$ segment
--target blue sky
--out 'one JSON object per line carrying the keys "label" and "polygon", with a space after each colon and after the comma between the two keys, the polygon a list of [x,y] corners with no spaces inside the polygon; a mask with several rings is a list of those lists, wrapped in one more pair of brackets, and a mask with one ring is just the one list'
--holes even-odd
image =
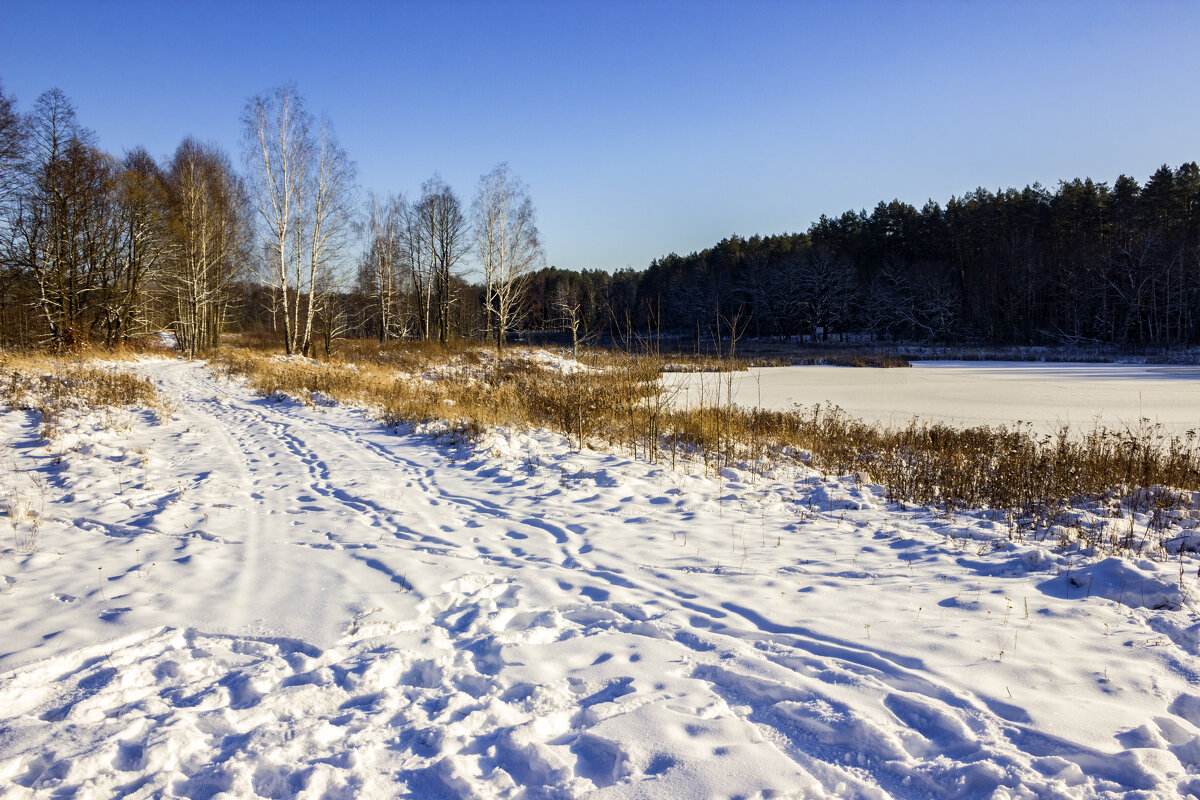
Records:
{"label": "blue sky", "polygon": [[982,186],[996,188],[1082,176],[1110,181],[1123,172],[1142,180],[1159,165],[1200,159],[1199,2],[878,2],[340,2],[0,2],[0,79],[23,110],[49,86],[64,89],[104,147],[116,153],[141,143],[157,156],[167,156],[185,135],[216,141],[240,160],[239,115],[248,96],[295,79],[311,110],[329,114],[367,189],[413,193],[437,169],[468,203],[479,177],[503,159],[531,186],[550,263],[567,268],[644,268],[654,256],[708,247],[727,235],[804,231],[815,218],[896,198],[918,205]]}

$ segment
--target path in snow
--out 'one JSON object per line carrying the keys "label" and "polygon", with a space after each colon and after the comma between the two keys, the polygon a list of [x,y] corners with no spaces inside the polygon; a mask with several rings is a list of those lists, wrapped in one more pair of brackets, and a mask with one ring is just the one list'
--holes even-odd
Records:
{"label": "path in snow", "polygon": [[107,432],[86,418],[50,453],[35,440],[36,420],[24,413],[6,413],[1,430],[18,469],[45,476],[47,516],[34,554],[7,548],[0,563],[0,670],[0,791],[37,796],[326,797],[995,797],[1177,796],[1200,789],[1200,717],[1195,613],[1145,608],[1181,597],[1170,581],[1175,565],[1115,561],[1071,571],[1061,556],[1005,543],[1003,528],[979,518],[946,519],[888,508],[873,489],[809,476],[751,482],[732,472],[719,480],[686,475],[610,454],[572,453],[551,434],[490,435],[478,453],[384,429],[355,410],[259,398],[192,363],[174,360],[141,366],[179,406],[174,420],[159,427],[134,414],[127,434]]}

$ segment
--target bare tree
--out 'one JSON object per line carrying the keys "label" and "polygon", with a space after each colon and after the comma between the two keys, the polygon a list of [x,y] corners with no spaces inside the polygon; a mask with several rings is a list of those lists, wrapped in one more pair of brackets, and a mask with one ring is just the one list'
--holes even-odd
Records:
{"label": "bare tree", "polygon": [[17,215],[19,192],[23,175],[22,164],[25,148],[24,130],[12,100],[0,86],[0,341],[11,340],[24,342],[27,301],[23,297],[24,287],[16,256],[20,251],[17,225],[13,224]]}
{"label": "bare tree", "polygon": [[526,186],[517,177],[509,175],[507,163],[502,163],[482,178],[472,207],[476,255],[484,271],[485,285],[484,311],[486,336],[494,339],[498,349],[503,348],[508,331],[520,323],[526,299],[525,285],[532,271],[542,263],[543,258],[533,205]]}
{"label": "bare tree", "polygon": [[374,303],[373,315],[378,323],[378,334],[381,344],[401,332],[403,327],[399,306],[402,283],[401,265],[404,260],[403,241],[403,226],[407,211],[407,206],[402,196],[390,196],[382,200],[371,192],[365,225],[368,241],[359,278],[359,287]]}
{"label": "bare tree", "polygon": [[249,100],[243,115],[244,136],[249,177],[249,190],[269,257],[268,281],[278,287],[282,303],[286,354],[304,353],[309,350],[320,287],[331,284],[325,273],[338,267],[347,246],[355,209],[355,166],[335,138],[331,122],[324,118],[316,127],[294,85],[287,85]]}
{"label": "bare tree", "polygon": [[817,250],[803,256],[796,278],[796,287],[802,297],[800,312],[806,326],[812,333],[814,342],[820,334],[822,340],[827,339],[831,327],[845,322],[855,293],[855,278],[852,266],[846,261],[825,250]]}
{"label": "bare tree", "polygon": [[243,114],[243,121],[249,195],[260,224],[260,233],[268,254],[264,262],[269,271],[263,278],[276,286],[281,295],[284,327],[285,351],[289,356],[298,351],[303,253],[303,207],[312,161],[311,120],[294,85],[286,85],[249,100]]}
{"label": "bare tree", "polygon": [[[73,107],[61,91],[54,89],[42,94],[25,120],[13,152],[9,138],[14,132],[0,129],[0,203],[6,211],[2,227],[8,275],[25,279],[36,288],[34,306],[56,345],[68,345],[80,338],[98,338],[111,345],[122,341],[136,324],[146,322],[146,278],[160,254],[164,219],[162,186],[157,165],[144,151],[134,151],[121,164],[95,146],[93,134],[78,124]],[[12,109],[0,101],[0,128],[8,128]]]}
{"label": "bare tree", "polygon": [[115,161],[93,145],[94,134],[79,125],[73,108],[61,90],[53,89],[40,95],[25,122],[28,146],[20,173],[16,215],[12,223],[17,267],[33,278],[37,294],[36,305],[53,341],[61,347],[91,333],[103,315],[97,313],[119,252],[120,229],[115,211]]}
{"label": "bare tree", "polygon": [[436,301],[438,341],[444,344],[450,339],[451,314],[455,301],[455,282],[458,267],[467,251],[469,228],[458,198],[440,176],[436,174],[422,185],[422,195],[412,212],[407,233],[409,238],[408,245],[414,277],[427,269],[421,280],[427,280],[425,286],[423,335],[430,337],[430,301]]}
{"label": "bare tree", "polygon": [[322,118],[314,151],[315,160],[311,174],[312,184],[309,190],[310,201],[306,208],[308,269],[303,284],[297,279],[297,296],[306,289],[307,299],[303,331],[297,343],[297,350],[307,353],[311,347],[314,316],[323,291],[335,291],[341,284],[344,276],[337,273],[350,240],[356,209],[355,165],[337,142],[331,121]]}
{"label": "bare tree", "polygon": [[581,310],[581,305],[565,285],[557,288],[551,301],[556,321],[562,328],[571,332],[572,338],[572,358],[578,361],[578,351],[584,320]]}
{"label": "bare tree", "polygon": [[169,254],[161,283],[172,312],[172,326],[181,349],[191,357],[216,346],[231,300],[231,288],[245,255],[247,235],[246,204],[244,190],[227,156],[217,148],[188,138],[178,148],[169,165],[167,179],[170,193]]}
{"label": "bare tree", "polygon": [[953,285],[942,267],[927,264],[903,265],[890,260],[883,267],[871,285],[864,309],[864,325],[875,334],[902,335],[927,340],[947,339],[951,336],[958,313],[958,298]]}
{"label": "bare tree", "polygon": [[[9,201],[15,198],[20,184],[18,179],[21,161],[24,153],[24,136],[20,119],[13,106],[12,99],[4,93],[3,86],[0,83],[0,211],[5,211]],[[4,220],[0,218],[0,225]]]}
{"label": "bare tree", "polygon": [[910,303],[904,308],[902,318],[914,329],[935,340],[947,340],[953,335],[956,320],[959,313],[959,297],[949,277],[937,269],[931,268],[924,273],[919,275],[913,283],[913,290]]}
{"label": "bare tree", "polygon": [[432,248],[426,244],[425,227],[422,212],[424,197],[420,203],[415,205],[404,204],[399,210],[399,228],[400,256],[414,295],[417,336],[427,340],[433,337],[433,318],[434,276]]}
{"label": "bare tree", "polygon": [[314,317],[314,345],[311,349],[315,350],[315,342],[318,338],[324,349],[324,354],[327,359],[332,351],[333,342],[345,336],[350,329],[352,316],[349,306],[349,296],[344,290],[344,276],[338,272],[325,272],[313,295]]}
{"label": "bare tree", "polygon": [[117,179],[117,208],[123,233],[118,273],[106,301],[105,315],[111,341],[120,341],[139,329],[148,327],[149,284],[158,277],[167,252],[167,196],[164,176],[159,166],[144,149],[138,148],[125,155]]}

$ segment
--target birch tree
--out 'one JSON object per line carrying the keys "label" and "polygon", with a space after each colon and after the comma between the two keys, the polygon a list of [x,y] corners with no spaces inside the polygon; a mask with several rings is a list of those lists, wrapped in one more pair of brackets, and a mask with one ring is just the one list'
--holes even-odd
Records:
{"label": "birch tree", "polygon": [[[285,351],[289,356],[295,352],[298,335],[299,295],[297,284],[302,256],[298,249],[301,242],[302,208],[311,157],[311,120],[294,85],[286,85],[250,99],[243,113],[244,139],[249,195],[259,223],[259,233],[267,253],[264,265],[268,271],[262,278],[277,287],[282,295]],[[290,278],[294,267],[297,279]]]}
{"label": "birch tree", "polygon": [[402,281],[401,264],[403,260],[402,243],[402,225],[407,207],[402,196],[390,196],[381,199],[372,192],[369,196],[365,225],[368,241],[359,282],[361,288],[372,300],[374,307],[372,316],[378,321],[378,336],[381,344],[403,331],[399,310]]}
{"label": "birch tree", "polygon": [[170,195],[169,247],[168,264],[161,281],[172,316],[172,326],[181,350],[190,356],[215,347],[230,305],[232,285],[238,274],[238,267],[245,257],[247,229],[244,190],[227,156],[214,146],[199,143],[190,138],[184,140],[171,160],[167,178]]}
{"label": "birch tree", "polygon": [[341,284],[343,276],[336,273],[349,242],[355,214],[355,166],[335,138],[331,121],[322,118],[318,131],[309,191],[310,201],[302,207],[306,213],[301,217],[306,220],[308,270],[306,276],[296,275],[296,292],[298,300],[302,293],[306,295],[304,326],[292,352],[308,353],[312,344],[313,323],[317,307],[324,304],[323,293],[335,291]]}
{"label": "birch tree", "polygon": [[430,337],[430,301],[436,301],[437,338],[443,345],[450,340],[451,312],[455,302],[455,280],[458,268],[467,252],[469,227],[458,198],[440,176],[436,174],[422,185],[422,196],[411,214],[408,234],[415,275],[422,271],[414,268],[419,263],[427,270],[423,277],[429,281],[424,288],[425,337]]}
{"label": "birch tree", "polygon": [[555,320],[562,328],[571,332],[572,338],[572,358],[578,362],[578,352],[581,328],[584,320],[581,311],[581,305],[572,295],[565,284],[556,289],[551,301],[551,306],[556,315]]}
{"label": "birch tree", "polygon": [[263,279],[275,286],[281,295],[286,354],[306,353],[310,347],[319,290],[334,283],[325,273],[337,268],[347,245],[355,208],[355,167],[337,141],[327,118],[315,124],[295,86],[289,84],[249,100],[243,114],[245,155],[249,175],[248,188],[266,253]]}
{"label": "birch tree", "polygon": [[485,336],[494,340],[498,349],[503,349],[509,331],[519,324],[525,310],[526,295],[525,286],[530,275],[544,260],[532,202],[526,186],[517,178],[509,173],[507,163],[502,163],[481,179],[472,209],[476,256],[484,272],[485,290],[484,298]]}

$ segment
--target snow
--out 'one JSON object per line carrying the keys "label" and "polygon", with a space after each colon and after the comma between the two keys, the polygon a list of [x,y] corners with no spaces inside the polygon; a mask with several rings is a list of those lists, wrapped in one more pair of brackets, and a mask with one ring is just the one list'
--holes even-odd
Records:
{"label": "snow", "polygon": [[1111,428],[1137,424],[1143,417],[1174,434],[1200,429],[1200,367],[1112,364],[918,361],[910,367],[882,369],[817,366],[758,368],[721,377],[711,373],[680,373],[666,376],[679,391],[680,402],[712,401],[718,391],[723,402],[729,397],[728,379],[732,379],[732,400],[739,405],[781,410],[829,402],[860,418],[892,425],[905,425],[914,417],[964,426],[1030,423],[1038,432],[1053,433],[1063,424],[1089,430],[1097,421]]}
{"label": "snow", "polygon": [[61,436],[46,447],[32,411],[0,415],[4,498],[24,497],[0,554],[0,795],[18,797],[633,798],[1181,797],[1200,791],[1200,643],[1195,556],[1184,548],[1168,562],[1129,557],[1086,557],[1008,540],[1006,527],[982,514],[944,515],[889,505],[877,487],[800,472],[756,480],[733,469],[713,477],[636,461],[615,452],[573,452],[563,438],[544,431],[492,430],[472,447],[407,429],[387,430],[359,410],[333,403],[276,402],[181,359],[138,364],[172,401],[175,416],[160,423],[150,411],[66,413]]}

